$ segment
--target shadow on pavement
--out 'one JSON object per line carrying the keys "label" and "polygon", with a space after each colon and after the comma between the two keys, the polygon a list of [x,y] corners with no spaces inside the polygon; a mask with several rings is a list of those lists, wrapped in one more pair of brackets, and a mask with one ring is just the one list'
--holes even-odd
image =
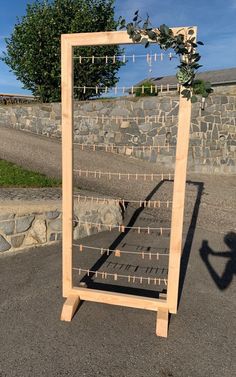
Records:
{"label": "shadow on pavement", "polygon": [[[187,185],[194,185],[197,189],[197,194],[193,210],[189,227],[187,233],[183,250],[181,261],[180,273],[179,294],[179,301],[180,301],[183,289],[189,259],[194,235],[196,227],[200,204],[201,204],[201,199],[204,188],[203,182],[199,182],[187,181]],[[142,289],[134,287],[120,286],[107,283],[107,284],[96,282],[92,279],[95,274],[90,273],[90,276],[84,276],[80,282],[90,288],[110,291],[129,294],[133,294],[141,296],[152,297],[160,298],[160,293],[166,293],[166,289],[162,289],[162,291]],[[108,248],[115,251],[119,245],[124,239],[130,231],[132,229],[126,229],[124,233],[119,234],[117,238],[112,243]],[[112,254],[109,255],[103,254],[94,264],[89,270],[98,271],[104,264]],[[126,226],[128,227],[132,227],[145,208],[143,205],[140,208],[136,209],[131,218]],[[145,201],[151,200],[154,195],[161,187],[165,182],[171,182],[163,180],[151,191],[145,199]],[[125,203],[126,207],[127,207],[129,203]]]}
{"label": "shadow on pavement", "polygon": [[[231,283],[233,279],[234,275],[236,275],[236,233],[230,232],[224,237],[224,241],[230,250],[230,251],[215,252],[214,250],[209,247],[207,240],[203,240],[201,249],[200,250],[200,255],[208,270],[213,280],[217,286],[220,290],[224,290],[228,288]],[[209,260],[209,255],[229,259],[227,260],[224,271],[221,277],[216,271],[215,271]]]}
{"label": "shadow on pavement", "polygon": [[187,181],[187,185],[193,185],[197,187],[197,194],[194,206],[190,223],[186,237],[185,243],[183,249],[180,267],[180,277],[179,286],[178,303],[180,302],[183,290],[187,269],[191,251],[194,236],[196,228],[199,211],[202,196],[204,189],[204,184],[203,182],[199,182]]}

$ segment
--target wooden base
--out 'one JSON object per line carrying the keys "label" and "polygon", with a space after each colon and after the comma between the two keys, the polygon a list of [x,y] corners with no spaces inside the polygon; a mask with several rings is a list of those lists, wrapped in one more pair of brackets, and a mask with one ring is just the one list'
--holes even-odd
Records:
{"label": "wooden base", "polygon": [[61,320],[64,321],[70,322],[72,320],[73,316],[77,309],[80,301],[80,297],[79,296],[71,295],[66,300],[63,306],[62,312],[61,315]]}
{"label": "wooden base", "polygon": [[157,315],[156,331],[156,335],[159,336],[167,338],[168,334],[168,325],[169,313],[167,309],[162,309],[162,308],[158,310]]}

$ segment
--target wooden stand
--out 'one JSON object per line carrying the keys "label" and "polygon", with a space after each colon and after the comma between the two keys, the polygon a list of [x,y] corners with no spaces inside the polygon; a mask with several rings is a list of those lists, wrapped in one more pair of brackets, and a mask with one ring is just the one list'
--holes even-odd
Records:
{"label": "wooden stand", "polygon": [[[73,68],[72,49],[76,46],[127,44],[132,43],[126,31],[117,32],[112,32],[85,33],[62,35],[61,39],[62,43],[61,55],[62,65],[62,153],[63,175],[63,297],[67,298],[62,310],[61,319],[70,322],[79,304],[79,300],[84,300],[155,311],[157,312],[157,322],[156,333],[158,336],[167,337],[169,313],[177,313],[179,279],[182,244],[182,238],[185,192],[186,176],[190,126],[191,116],[191,102],[180,96],[179,115],[175,172],[172,211],[169,264],[167,295],[166,299],[157,299],[105,291],[101,291],[82,287],[74,287],[72,281],[72,254],[73,232]],[[172,28],[174,34],[183,33],[185,38],[196,37],[197,27],[184,27],[182,28]]]}
{"label": "wooden stand", "polygon": [[80,300],[79,296],[71,295],[66,300],[63,306],[62,312],[61,315],[61,320],[64,321],[70,322],[72,319],[78,307]]}

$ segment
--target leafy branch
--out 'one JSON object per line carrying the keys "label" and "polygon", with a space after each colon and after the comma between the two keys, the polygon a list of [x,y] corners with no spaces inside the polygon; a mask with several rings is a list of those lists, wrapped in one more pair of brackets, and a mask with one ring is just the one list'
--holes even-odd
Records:
{"label": "leafy branch", "polygon": [[134,15],[133,21],[128,23],[127,24],[124,18],[119,18],[120,29],[126,29],[129,36],[134,43],[141,43],[147,48],[151,42],[158,44],[162,50],[172,49],[179,56],[180,62],[178,66],[178,70],[176,76],[179,83],[183,88],[181,95],[194,103],[197,99],[196,95],[201,95],[206,98],[213,90],[210,83],[202,80],[195,80],[197,70],[203,66],[199,64],[201,57],[196,48],[200,45],[205,45],[200,41],[196,41],[193,28],[189,28],[187,40],[181,31],[175,35],[172,30],[167,25],[163,24],[158,28],[153,28],[151,24],[149,16],[144,20],[139,16],[139,11],[137,10]]}

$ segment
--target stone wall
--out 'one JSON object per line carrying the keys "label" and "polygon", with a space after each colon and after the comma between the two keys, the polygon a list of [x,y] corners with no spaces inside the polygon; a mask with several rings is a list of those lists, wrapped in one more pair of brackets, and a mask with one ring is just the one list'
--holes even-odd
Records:
{"label": "stone wall", "polygon": [[[45,206],[44,202],[36,204],[28,201],[26,206],[21,200],[19,207],[19,203],[1,203],[0,214],[0,252],[20,250],[31,247],[50,244],[56,241],[60,241],[62,237],[62,221],[61,204],[53,202],[49,203]],[[76,240],[98,232],[102,230],[102,224],[107,224],[122,225],[122,212],[118,202],[112,199],[104,205],[90,202],[84,203],[75,203],[74,208],[74,239]],[[87,226],[85,222],[101,223],[101,228]],[[48,211],[40,211],[39,208],[48,207]],[[79,218],[84,224],[79,224],[77,220]]]}
{"label": "stone wall", "polygon": [[[110,144],[119,145],[118,152],[125,155],[163,164],[169,167],[173,167],[177,131],[178,97],[174,94],[167,96],[138,98],[123,97],[117,99],[103,100],[94,100],[74,103],[75,142],[89,144]],[[205,110],[201,110],[200,102],[193,105],[188,170],[195,172],[220,173],[236,173],[236,96],[217,95],[213,94],[206,101]],[[11,127],[50,137],[61,138],[61,116],[60,103],[52,104],[12,105],[0,106],[0,126]],[[135,146],[158,145],[165,146],[170,145],[171,149],[165,148],[158,150],[134,148]]]}

